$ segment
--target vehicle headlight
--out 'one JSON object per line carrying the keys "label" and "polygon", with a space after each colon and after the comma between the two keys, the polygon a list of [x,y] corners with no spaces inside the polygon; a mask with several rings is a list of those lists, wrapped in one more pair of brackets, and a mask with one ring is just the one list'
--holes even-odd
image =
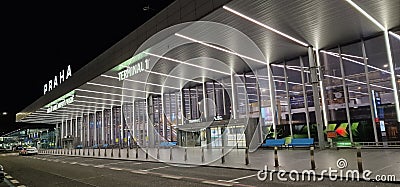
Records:
{"label": "vehicle headlight", "polygon": [[3,167],[4,166],[0,165],[0,171],[3,171]]}

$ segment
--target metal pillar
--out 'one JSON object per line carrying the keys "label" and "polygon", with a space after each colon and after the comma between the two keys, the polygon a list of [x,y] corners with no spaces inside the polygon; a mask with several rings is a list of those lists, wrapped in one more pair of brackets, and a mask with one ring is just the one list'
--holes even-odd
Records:
{"label": "metal pillar", "polygon": [[345,74],[343,62],[341,50],[341,48],[342,47],[338,46],[339,60],[341,72],[342,78],[342,83],[344,95],[345,101],[346,112],[347,120],[349,127],[349,132],[350,140],[353,144],[353,138],[352,133],[351,122],[350,115],[348,90],[346,85]]}
{"label": "metal pillar", "polygon": [[238,118],[237,103],[238,99],[237,99],[238,97],[237,96],[236,81],[234,72],[231,72],[231,81],[232,97],[232,110],[233,118],[236,119]]}
{"label": "metal pillar", "polygon": [[304,65],[302,57],[299,57],[301,68],[301,78],[302,84],[303,96],[304,104],[306,119],[307,128],[308,138],[310,138],[311,137],[310,132],[310,119],[309,114],[308,101],[306,87],[305,79],[304,74]]}
{"label": "metal pillar", "polygon": [[395,108],[397,116],[397,122],[400,122],[400,110],[399,97],[398,92],[399,88],[397,88],[396,78],[395,71],[395,66],[393,62],[391,51],[390,43],[389,38],[389,34],[387,30],[385,30],[384,35],[385,43],[387,54],[389,64],[391,80],[392,85],[393,89],[394,98],[395,104]]}
{"label": "metal pillar", "polygon": [[276,129],[278,122],[277,110],[275,93],[275,87],[272,70],[272,66],[271,63],[268,62],[267,68],[268,72],[268,76],[270,92],[271,107],[272,111],[273,128],[274,130],[274,138],[277,139],[277,129]]}
{"label": "metal pillar", "polygon": [[289,87],[288,82],[287,67],[286,60],[284,63],[284,71],[285,85],[286,93],[288,108],[289,123],[290,129],[290,134],[293,139],[293,132],[292,125],[293,127],[291,107],[290,100]]}
{"label": "metal pillar", "polygon": [[316,65],[314,57],[314,53],[312,47],[308,47],[308,53],[310,69],[311,82],[312,86],[314,102],[315,111],[315,115],[317,124],[317,131],[319,144],[319,148],[321,149],[325,149],[325,144],[323,129],[323,122],[320,105],[320,94],[318,86],[319,82],[318,73],[319,67]]}
{"label": "metal pillar", "polygon": [[369,79],[368,72],[368,64],[364,40],[361,40],[363,57],[364,63],[364,69],[366,77],[366,83],[368,91],[370,106],[371,118],[373,126],[375,142],[377,143],[378,141],[378,139],[376,127],[376,123],[374,117],[375,116],[374,111],[374,103],[373,105],[374,100],[373,99],[374,95],[372,95],[372,92]]}

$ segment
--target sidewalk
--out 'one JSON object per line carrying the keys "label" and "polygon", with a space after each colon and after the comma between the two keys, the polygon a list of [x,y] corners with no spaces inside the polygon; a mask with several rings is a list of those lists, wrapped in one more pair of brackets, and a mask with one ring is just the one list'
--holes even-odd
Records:
{"label": "sidewalk", "polygon": [[[300,172],[311,169],[311,159],[310,150],[303,148],[288,149],[284,148],[277,151],[279,167],[275,167],[275,155],[273,149],[260,148],[254,152],[248,152],[248,164],[246,164],[246,158],[245,149],[210,149],[197,147],[195,148],[188,148],[174,147],[172,148],[140,148],[129,149],[129,153],[126,149],[100,149],[44,150],[40,150],[41,154],[65,155],[115,159],[122,159],[148,161],[163,162],[168,164],[186,167],[193,167],[201,165],[236,168],[245,169],[251,169],[257,171],[266,169],[271,170],[284,170],[288,172],[292,170],[296,170]],[[394,175],[397,182],[400,181],[400,149],[381,149],[361,149],[361,155],[362,167],[363,171],[370,170],[371,172],[370,178],[374,178],[378,175]],[[337,172],[343,171],[345,173],[352,170],[357,171],[359,168],[357,160],[357,149],[342,149],[336,150],[328,149],[324,150],[314,149],[315,173],[320,175],[323,170],[337,170]],[[339,165],[339,169],[337,161],[341,159]],[[327,176],[327,172],[322,174]],[[148,153],[146,159],[146,152]]]}

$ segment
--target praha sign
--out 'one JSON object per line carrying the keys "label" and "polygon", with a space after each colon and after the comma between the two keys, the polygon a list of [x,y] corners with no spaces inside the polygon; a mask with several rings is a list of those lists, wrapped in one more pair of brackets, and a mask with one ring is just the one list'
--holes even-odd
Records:
{"label": "praha sign", "polygon": [[48,92],[55,88],[56,87],[67,79],[72,76],[71,68],[70,65],[68,65],[66,73],[66,76],[63,69],[59,74],[59,76],[56,75],[54,78],[54,79],[49,80],[48,83],[44,84],[43,91],[44,89],[44,95]]}
{"label": "praha sign", "polygon": [[74,100],[74,95],[71,95],[71,96],[59,101],[60,102],[54,103],[56,104],[50,105],[47,109],[47,113],[50,113],[54,111],[67,105],[72,103]]}

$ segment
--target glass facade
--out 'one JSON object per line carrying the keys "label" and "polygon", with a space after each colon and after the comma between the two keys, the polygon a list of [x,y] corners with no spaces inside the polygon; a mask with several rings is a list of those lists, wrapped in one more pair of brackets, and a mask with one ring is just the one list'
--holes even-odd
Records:
{"label": "glass facade", "polygon": [[[200,83],[187,85],[178,90],[159,94],[149,94],[146,99],[138,99],[91,113],[85,113],[75,119],[69,119],[58,124],[60,135],[63,139],[72,137],[75,145],[94,146],[100,144],[106,144],[126,147],[135,144],[142,146],[158,146],[163,142],[176,142],[182,146],[206,146],[217,147],[228,146],[247,147],[252,140],[259,144],[269,138],[301,138],[310,137],[318,140],[317,117],[322,115],[324,140],[329,141],[326,135],[330,131],[336,132],[338,136],[337,141],[356,143],[400,141],[399,130],[399,102],[395,92],[400,95],[400,39],[389,35],[392,61],[388,57],[384,34],[374,37],[316,52],[317,75],[319,79],[317,86],[318,92],[313,91],[311,75],[313,68],[307,55],[272,63],[254,70],[226,76]],[[258,119],[255,132],[260,131],[260,139],[246,138],[247,123],[235,123],[233,119]],[[319,103],[315,103],[315,94],[319,95]],[[316,111],[316,105],[321,106],[321,111]],[[207,127],[202,127],[201,123],[208,123]],[[59,145],[65,142],[60,140]]]}

